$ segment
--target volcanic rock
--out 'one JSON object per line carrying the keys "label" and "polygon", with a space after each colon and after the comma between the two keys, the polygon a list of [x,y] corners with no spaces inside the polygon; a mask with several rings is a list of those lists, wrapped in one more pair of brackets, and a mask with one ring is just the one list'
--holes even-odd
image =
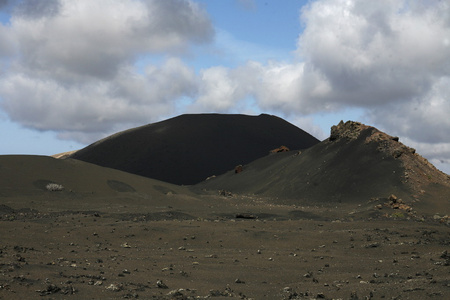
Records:
{"label": "volcanic rock", "polygon": [[270,151],[270,153],[273,153],[286,152],[291,150],[287,147],[282,145],[282,146],[279,147]]}

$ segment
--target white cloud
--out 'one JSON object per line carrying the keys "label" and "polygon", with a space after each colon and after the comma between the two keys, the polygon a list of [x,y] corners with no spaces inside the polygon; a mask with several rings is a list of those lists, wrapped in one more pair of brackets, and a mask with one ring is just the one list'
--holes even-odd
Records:
{"label": "white cloud", "polygon": [[21,14],[14,15],[11,20],[11,30],[19,41],[21,47],[22,63],[26,68],[38,69],[44,72],[67,76],[71,78],[75,75],[105,78],[113,76],[121,64],[132,61],[139,55],[148,53],[175,52],[183,50],[192,42],[204,42],[212,39],[212,28],[206,15],[192,2],[178,0],[160,1],[134,1],[100,0],[96,1],[80,0],[74,1],[60,0],[59,7],[57,14],[44,15],[38,19],[25,17]]}
{"label": "white cloud", "polygon": [[371,107],[394,102],[404,102],[427,93],[438,76],[447,76],[450,71],[450,47],[444,45],[443,41],[450,35],[450,26],[448,22],[449,4],[438,2],[428,6],[421,5],[414,1],[375,1],[368,3],[364,1],[348,1],[330,0],[313,2],[302,11],[302,19],[306,27],[298,42],[298,54],[316,70],[324,75],[332,87],[332,92],[322,100],[328,102],[336,101],[356,106]]}
{"label": "white cloud", "polygon": [[37,19],[48,16],[53,16],[59,13],[61,6],[59,0],[48,0],[44,1],[36,0],[21,0],[15,8],[15,12],[23,17],[30,18],[37,18]]}
{"label": "white cloud", "polygon": [[[226,82],[236,82],[235,90],[244,90],[257,98],[258,105],[264,109],[274,110],[286,114],[293,113],[308,114],[316,112],[333,111],[349,106],[371,109],[382,109],[394,103],[404,104],[426,98],[438,81],[447,78],[450,73],[450,46],[448,41],[450,34],[450,4],[435,2],[428,5],[413,1],[378,1],[368,3],[364,1],[323,0],[312,2],[302,9],[301,19],[305,26],[304,32],[299,36],[297,52],[299,62],[288,62],[270,61],[265,64],[254,61],[247,62],[244,66],[226,71]],[[243,94],[226,92],[229,105],[240,100]],[[245,73],[250,79],[243,79],[240,73]],[[202,71],[206,75],[210,71]],[[238,85],[246,85],[245,89]]]}
{"label": "white cloud", "polygon": [[57,130],[63,132],[59,135],[67,139],[72,138],[85,143],[87,139],[82,139],[83,134],[96,136],[100,133],[111,133],[122,128],[126,125],[147,123],[161,116],[170,114],[175,105],[175,99],[184,95],[195,93],[195,76],[193,72],[177,59],[169,59],[160,67],[149,67],[145,74],[136,74],[131,66],[124,67],[119,70],[115,77],[108,81],[97,79],[75,85],[63,85],[56,79],[50,77],[44,78],[22,74],[11,75],[0,82],[0,90],[5,99],[2,106],[12,120],[17,121],[28,127],[43,130]]}
{"label": "white cloud", "polygon": [[[14,55],[17,45],[16,40],[7,27],[0,23],[0,41],[2,41],[0,44],[0,60],[9,58],[10,56]],[[0,68],[0,72],[3,71],[4,68]]]}
{"label": "white cloud", "polygon": [[450,47],[448,41],[450,34],[450,4],[445,1],[353,1],[325,0],[313,2],[302,10],[302,19],[306,27],[298,42],[298,53],[310,68],[321,74],[330,87],[330,92],[317,100],[325,106],[334,103],[364,108],[371,122],[391,134],[400,136],[409,143],[420,145],[418,151],[434,162],[439,161],[449,162],[450,150],[445,142],[450,140],[450,104],[448,97],[450,93]]}
{"label": "white cloud", "polygon": [[[282,62],[272,61],[265,64],[258,62],[249,62],[237,69],[229,69],[220,76],[229,89],[216,89],[217,96],[225,98],[226,107],[231,107],[247,96],[253,96],[259,108],[287,116],[311,114],[325,112],[334,112],[349,107],[365,110],[368,121],[392,134],[428,145],[431,160],[443,158],[445,151],[432,151],[441,141],[450,141],[450,105],[448,100],[450,80],[450,4],[446,1],[417,1],[395,0],[366,1],[360,0],[320,0],[311,2],[301,10],[301,20],[305,29],[299,37],[297,51],[298,62]],[[205,103],[204,93],[198,99]],[[208,81],[209,86],[215,85]]]}
{"label": "white cloud", "polygon": [[416,97],[404,103],[399,104],[395,103],[379,109],[374,109],[369,111],[369,117],[374,121],[395,132],[395,134],[406,136],[417,142],[430,144],[439,143],[443,141],[450,141],[450,102],[448,96],[450,93],[450,77],[442,77],[436,81],[428,92],[420,98]]}
{"label": "white cloud", "polygon": [[329,137],[329,134],[324,132],[320,126],[315,123],[314,119],[311,116],[301,117],[296,116],[289,120],[290,122],[305,131],[321,141]]}
{"label": "white cloud", "polygon": [[[194,72],[177,58],[170,58],[188,50],[190,44],[209,42],[213,36],[213,28],[207,15],[197,4],[188,0],[150,0],[136,1],[102,0],[95,1],[85,0],[61,0],[43,1],[27,0],[10,9],[13,13],[9,25],[0,25],[0,39],[9,41],[9,48],[1,44],[0,55],[6,57],[3,71],[0,75],[0,105],[12,120],[30,128],[58,131],[60,137],[85,142],[92,142],[91,138],[120,129],[153,121],[172,113],[178,98],[193,95],[198,87]],[[163,54],[167,57],[160,65],[135,65],[144,56]]]}
{"label": "white cloud", "polygon": [[200,96],[196,101],[194,105],[192,105],[190,109],[196,111],[196,110],[217,111],[229,111],[236,103],[239,100],[244,96],[238,92],[239,84],[235,79],[231,77],[227,68],[219,66],[206,69],[201,72]]}

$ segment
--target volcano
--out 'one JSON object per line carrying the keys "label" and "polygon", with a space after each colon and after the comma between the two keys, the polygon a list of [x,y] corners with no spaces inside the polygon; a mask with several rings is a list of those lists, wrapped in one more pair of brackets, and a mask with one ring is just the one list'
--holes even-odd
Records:
{"label": "volcano", "polygon": [[97,142],[69,156],[69,157],[102,166],[116,169],[131,173],[180,185],[188,185],[197,183],[204,180],[210,176],[221,174],[238,165],[247,163],[267,155],[273,149],[283,146],[293,149],[306,149],[316,144],[320,141],[301,129],[278,117],[264,114],[257,116],[213,114],[188,114],[118,133]]}

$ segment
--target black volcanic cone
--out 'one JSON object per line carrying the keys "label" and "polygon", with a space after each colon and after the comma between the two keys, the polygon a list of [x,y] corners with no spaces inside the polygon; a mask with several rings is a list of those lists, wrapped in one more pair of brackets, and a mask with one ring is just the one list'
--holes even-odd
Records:
{"label": "black volcanic cone", "polygon": [[435,211],[449,211],[450,203],[450,177],[438,170],[425,159],[416,153],[414,149],[408,147],[399,142],[398,138],[390,136],[372,127],[349,121],[333,127],[330,138],[300,153],[290,152],[272,154],[243,166],[243,172],[236,174],[232,171],[198,184],[194,188],[214,190],[225,190],[233,193],[266,196],[276,202],[289,204],[310,203],[365,203],[374,198],[386,198],[393,194],[404,199],[408,199]]}
{"label": "black volcanic cone", "polygon": [[70,157],[80,160],[176,184],[194,184],[204,180],[209,176],[222,174],[240,164],[245,164],[268,154],[270,150],[283,145],[291,149],[306,149],[320,142],[308,133],[278,117],[264,114],[257,116],[213,114],[192,114],[179,116],[174,118],[125,131],[111,136],[95,143],[75,153]]}

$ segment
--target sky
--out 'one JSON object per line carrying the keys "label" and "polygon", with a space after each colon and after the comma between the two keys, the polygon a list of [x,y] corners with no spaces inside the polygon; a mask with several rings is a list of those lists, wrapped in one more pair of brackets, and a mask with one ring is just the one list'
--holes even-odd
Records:
{"label": "sky", "polygon": [[119,131],[163,120],[185,113],[238,113],[254,115],[266,112],[283,118],[322,140],[329,136],[330,128],[341,120],[358,121],[399,137],[401,142],[413,148],[444,172],[450,173],[450,0],[314,0],[128,0],[0,0],[0,154],[29,154],[48,155],[80,149],[97,140]]}

